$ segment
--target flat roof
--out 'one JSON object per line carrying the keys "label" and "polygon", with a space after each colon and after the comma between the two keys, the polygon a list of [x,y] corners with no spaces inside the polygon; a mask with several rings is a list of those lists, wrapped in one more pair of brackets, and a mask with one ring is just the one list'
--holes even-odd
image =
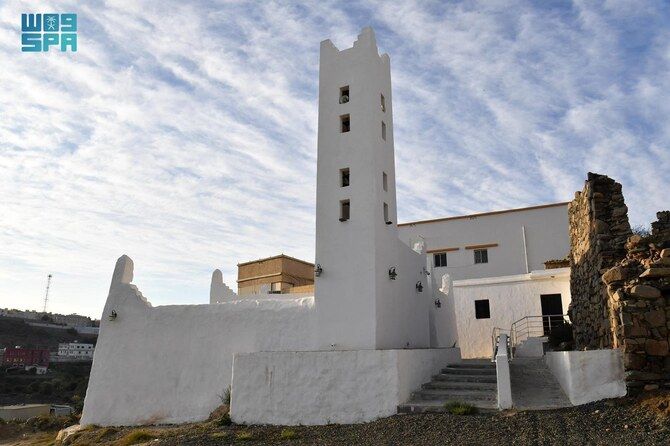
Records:
{"label": "flat roof", "polygon": [[255,260],[253,260],[237,264],[238,267],[247,265],[255,263],[258,263],[279,258],[284,258],[299,262],[305,264],[312,266],[314,266],[314,264],[309,262],[292,257],[284,254],[279,254],[281,255],[270,256],[272,257],[263,258]]}
{"label": "flat roof", "polygon": [[439,218],[400,223],[396,226],[407,226],[419,224],[423,224],[446,221],[452,220],[474,218],[478,217],[495,215],[507,213],[517,212],[540,209],[553,207],[566,206],[571,202],[558,202],[548,204],[532,206],[520,208],[485,212],[465,215]]}

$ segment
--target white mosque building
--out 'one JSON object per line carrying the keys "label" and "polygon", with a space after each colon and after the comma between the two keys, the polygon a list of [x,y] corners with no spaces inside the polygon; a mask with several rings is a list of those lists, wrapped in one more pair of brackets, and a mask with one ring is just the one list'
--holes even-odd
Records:
{"label": "white mosque building", "polygon": [[[240,298],[223,284],[220,273],[213,274],[211,304],[152,306],[133,284],[133,262],[125,255],[118,260],[106,302],[83,412],[81,424],[124,425],[202,421],[220,404],[220,394],[231,388],[231,418],[238,423],[313,424],[364,422],[392,414],[448,363],[457,367],[463,358],[492,357],[492,329],[507,326],[524,317],[565,313],[570,300],[568,268],[544,269],[544,261],[564,258],[569,251],[566,203],[429,221],[397,224],[393,108],[389,55],[379,55],[373,30],[365,27],[351,49],[338,50],[329,39],[321,43],[320,60],[315,269],[315,295],[261,294]],[[498,407],[506,407],[505,398],[498,395]],[[507,386],[498,384],[498,394]]]}

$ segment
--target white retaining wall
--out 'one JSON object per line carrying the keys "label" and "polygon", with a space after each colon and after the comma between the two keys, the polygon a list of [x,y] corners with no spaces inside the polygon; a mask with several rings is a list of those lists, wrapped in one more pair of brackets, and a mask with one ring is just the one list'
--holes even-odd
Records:
{"label": "white retaining wall", "polygon": [[235,355],[233,370],[233,385],[231,409],[231,417],[234,422],[248,424],[315,425],[334,423],[357,423],[369,421],[396,414],[398,405],[409,400],[411,393],[417,389],[442,367],[449,363],[460,362],[459,349],[408,349],[404,350],[375,350],[247,353]]}
{"label": "white retaining wall", "polygon": [[609,398],[621,397],[626,395],[626,391],[622,352],[618,349],[559,352],[548,352],[545,357],[546,362],[573,405],[578,405]]}
{"label": "white retaining wall", "polygon": [[[118,260],[103,315],[82,416],[81,424],[126,425],[191,422],[206,419],[211,411],[221,404],[219,396],[231,383],[233,355],[240,352],[283,350],[311,350],[315,348],[316,336],[316,319],[313,297],[294,298],[274,295],[240,301],[225,302],[212,305],[172,305],[153,308],[131,282],[133,265],[131,259],[124,255]],[[109,321],[108,317],[114,309],[117,319]]]}

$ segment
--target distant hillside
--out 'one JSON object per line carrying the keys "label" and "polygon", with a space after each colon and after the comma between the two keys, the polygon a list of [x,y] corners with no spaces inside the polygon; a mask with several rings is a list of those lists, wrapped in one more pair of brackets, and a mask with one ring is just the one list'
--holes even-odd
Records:
{"label": "distant hillside", "polygon": [[82,342],[95,343],[97,338],[96,336],[87,336],[79,334],[73,328],[65,330],[30,326],[24,320],[5,317],[0,317],[0,348],[19,346],[26,348],[46,348],[52,351],[57,351],[59,343],[78,341]]}

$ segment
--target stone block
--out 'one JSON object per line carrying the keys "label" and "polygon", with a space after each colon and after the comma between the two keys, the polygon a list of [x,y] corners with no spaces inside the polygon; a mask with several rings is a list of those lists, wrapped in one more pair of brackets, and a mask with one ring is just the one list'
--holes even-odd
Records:
{"label": "stone block", "polygon": [[660,257],[663,258],[670,258],[670,248],[664,248],[660,253]]}
{"label": "stone block", "polygon": [[655,381],[661,379],[661,375],[659,374],[634,370],[625,372],[625,377],[626,381]]}
{"label": "stone block", "polygon": [[644,298],[649,299],[655,299],[661,296],[661,292],[659,289],[649,285],[634,285],[630,291],[630,294],[636,297]]}
{"label": "stone block", "polygon": [[634,276],[635,274],[635,270],[628,268],[619,267],[618,265],[607,270],[602,276],[602,281],[607,284],[617,281],[624,281]]}
{"label": "stone block", "polygon": [[639,277],[642,278],[647,278],[666,277],[670,276],[670,267],[657,267],[655,268],[650,268],[643,272]]}
{"label": "stone block", "polygon": [[661,327],[665,325],[666,321],[665,312],[662,310],[653,310],[648,312],[644,313],[644,317],[651,327]]}
{"label": "stone block", "polygon": [[668,356],[668,341],[659,341],[651,339],[646,339],[645,344],[645,349],[648,354],[654,356]]}

